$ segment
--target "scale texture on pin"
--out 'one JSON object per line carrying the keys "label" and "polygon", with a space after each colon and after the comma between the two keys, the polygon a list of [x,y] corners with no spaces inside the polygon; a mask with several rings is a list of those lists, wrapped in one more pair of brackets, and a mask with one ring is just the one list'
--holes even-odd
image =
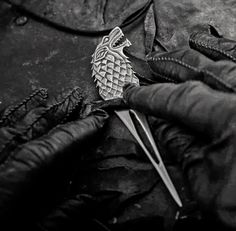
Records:
{"label": "scale texture on pin", "polygon": [[103,37],[101,42],[98,45],[92,57],[92,75],[96,84],[99,89],[99,93],[101,97],[105,100],[119,98],[123,98],[123,86],[127,83],[133,83],[139,85],[139,80],[135,75],[130,62],[127,57],[123,52],[124,47],[129,47],[131,44],[129,40],[125,38],[123,33],[119,27],[115,27],[108,35]]}

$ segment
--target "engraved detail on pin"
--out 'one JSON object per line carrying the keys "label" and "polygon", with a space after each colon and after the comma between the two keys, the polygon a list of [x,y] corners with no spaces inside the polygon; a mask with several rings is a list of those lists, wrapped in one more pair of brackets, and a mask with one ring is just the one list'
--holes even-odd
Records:
{"label": "engraved detail on pin", "polygon": [[108,35],[103,37],[92,56],[92,75],[95,79],[96,85],[99,89],[99,93],[101,97],[105,100],[119,98],[123,98],[123,86],[127,83],[133,83],[139,85],[139,80],[135,75],[130,62],[127,56],[123,53],[123,49],[131,45],[130,41],[125,37],[122,31],[119,27],[115,27]]}
{"label": "engraved detail on pin", "polygon": [[[123,51],[124,47],[127,47],[131,45],[130,41],[124,37],[123,33],[119,27],[115,27],[109,34],[108,36],[104,36],[102,40],[96,49],[92,57],[92,75],[96,84],[99,89],[99,94],[104,100],[108,100],[123,97],[123,86],[127,83],[133,83],[139,85],[139,80],[135,75],[127,56],[124,55]],[[179,207],[182,207],[182,203],[177,191],[174,186],[169,176],[153,137],[147,119],[145,115],[137,111],[130,109],[126,109],[122,110],[115,110],[115,112],[139,144],[160,176],[174,200],[175,200]],[[132,114],[143,130],[143,134],[145,135],[152,147],[153,152],[149,151],[139,134],[132,119],[131,114]]]}

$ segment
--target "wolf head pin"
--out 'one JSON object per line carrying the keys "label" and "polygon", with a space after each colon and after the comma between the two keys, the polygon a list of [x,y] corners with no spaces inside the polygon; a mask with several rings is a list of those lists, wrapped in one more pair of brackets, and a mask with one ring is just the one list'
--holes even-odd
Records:
{"label": "wolf head pin", "polygon": [[92,57],[92,75],[96,84],[99,89],[99,93],[101,97],[105,100],[119,98],[123,98],[123,86],[127,83],[132,83],[139,84],[139,80],[135,75],[130,62],[127,56],[123,53],[123,49],[131,45],[130,41],[125,37],[122,31],[119,27],[115,27],[108,35],[103,37],[101,42],[98,45]]}

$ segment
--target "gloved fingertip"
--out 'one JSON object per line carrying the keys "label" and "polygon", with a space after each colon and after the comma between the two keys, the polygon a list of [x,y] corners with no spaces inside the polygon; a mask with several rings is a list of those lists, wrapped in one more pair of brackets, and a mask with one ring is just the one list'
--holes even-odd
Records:
{"label": "gloved fingertip", "polygon": [[129,84],[125,84],[123,88],[123,99],[126,104],[127,104],[133,91],[133,89],[137,88],[138,86],[136,84],[128,83]]}
{"label": "gloved fingertip", "polygon": [[109,114],[105,111],[101,109],[97,109],[93,111],[89,115],[93,122],[95,130],[99,130],[103,128],[105,124],[109,117]]}
{"label": "gloved fingertip", "polygon": [[89,116],[93,115],[94,116],[104,117],[104,119],[106,119],[110,116],[109,115],[105,110],[99,109],[95,109],[97,110],[93,110],[89,115]]}

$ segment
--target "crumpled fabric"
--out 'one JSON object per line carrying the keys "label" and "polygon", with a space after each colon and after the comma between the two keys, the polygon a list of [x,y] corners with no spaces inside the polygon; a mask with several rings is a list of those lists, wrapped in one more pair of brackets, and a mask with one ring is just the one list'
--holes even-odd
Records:
{"label": "crumpled fabric", "polygon": [[[121,130],[126,130],[119,119],[114,116],[107,125],[106,133],[104,134],[102,143],[98,147],[91,155],[85,156],[81,164],[84,167],[80,168],[73,181],[73,190],[80,191],[87,194],[91,194],[96,197],[102,199],[110,198],[109,203],[105,204],[101,211],[96,215],[112,230],[143,230],[148,223],[151,231],[157,228],[164,229],[171,229],[175,223],[175,218],[179,213],[178,208],[165,187],[162,181],[136,141],[128,134]],[[173,161],[166,155],[164,160],[168,170],[173,180],[176,184],[177,189],[181,194],[181,199],[186,203],[191,202],[191,198],[188,191],[184,186],[184,181],[180,170]],[[119,129],[114,130],[114,126]]]}
{"label": "crumpled fabric", "polygon": [[57,0],[32,1],[28,0],[26,1],[18,0],[9,0],[10,3],[39,17],[48,20],[56,25],[59,25],[65,28],[70,28],[70,29],[88,32],[105,30],[114,28],[114,27],[126,22],[135,12],[139,10],[149,2],[148,0],[124,1],[109,1],[105,0],[95,1],[83,1],[67,0],[69,1]]}
{"label": "crumpled fabric", "polygon": [[[101,110],[94,111],[82,119],[81,114],[83,102],[83,98],[78,87],[71,90],[71,91],[62,93],[58,97],[49,98],[46,89],[38,89],[17,104],[8,107],[1,113],[0,122],[0,211],[0,217],[3,230],[11,230],[20,227],[25,229],[33,224],[34,228],[39,220],[64,199],[69,183],[71,177],[82,154],[86,152],[85,146],[94,139],[103,126],[108,117],[107,113]],[[78,195],[77,198],[84,198]]]}
{"label": "crumpled fabric", "polygon": [[[53,211],[48,211],[48,216],[42,218],[39,224],[40,229],[73,229],[69,225],[72,221],[70,213],[75,220],[80,214],[80,205],[84,206],[84,201],[90,201],[89,206],[99,221],[94,221],[97,225],[100,221],[115,230],[143,230],[150,224],[161,229],[173,228],[178,210],[171,198],[152,167],[145,157],[140,149],[127,130],[116,117],[112,116],[100,143],[92,142],[95,149],[90,151],[90,155],[86,155],[81,163],[82,167],[77,169],[78,173],[74,175],[70,190],[71,198]],[[91,76],[91,55],[94,51],[101,38],[76,35],[69,31],[58,30],[48,24],[42,23],[34,17],[26,14],[26,21],[19,22],[25,14],[8,4],[0,3],[1,14],[0,25],[0,64],[2,82],[0,88],[0,108],[17,101],[33,89],[40,87],[46,87],[54,94],[66,87],[80,86],[84,90],[83,95],[87,102],[99,98]],[[123,31],[133,44],[127,52],[134,68],[141,78],[148,78],[153,79],[152,72],[145,60],[147,55],[154,51],[163,52],[188,45],[188,37],[195,29],[202,28],[218,36],[235,37],[235,9],[233,1],[179,1],[155,0],[148,11],[145,19],[132,24]],[[20,6],[39,16],[73,29],[80,28],[96,28],[105,29],[110,26],[118,24],[131,12],[147,1],[85,1],[81,2],[75,1],[27,1],[13,0],[8,1]],[[191,203],[192,199],[184,182],[181,170],[165,150],[161,150],[165,153],[164,158],[171,176],[181,194],[183,201]],[[86,196],[76,196],[78,191],[83,192]],[[188,214],[194,213],[197,209],[194,205],[192,210]],[[167,80],[160,77],[158,81],[162,82]]]}
{"label": "crumpled fabric", "polygon": [[191,33],[200,28],[204,28],[206,32],[209,30],[213,30],[221,36],[228,37],[226,38],[236,39],[236,4],[234,0],[228,0],[226,1],[218,0],[214,1],[208,0],[193,1],[195,0],[185,1],[179,0],[175,1],[167,0],[154,0],[154,11],[156,27],[156,34],[155,39],[157,40],[170,51],[184,46],[188,46],[188,39]]}
{"label": "crumpled fabric", "polygon": [[219,38],[201,31],[197,33],[195,31],[190,37],[189,43],[192,48],[184,48],[169,52],[163,53],[154,52],[147,58],[154,75],[157,79],[162,78],[166,79],[165,83],[161,83],[140,87],[129,85],[124,93],[124,101],[132,108],[156,117],[164,119],[159,122],[159,127],[155,131],[159,141],[165,148],[164,148],[180,165],[186,178],[193,196],[197,202],[205,216],[211,219],[213,224],[218,224],[217,231],[221,228],[224,230],[234,230],[236,226],[235,221],[236,206],[235,205],[235,149],[234,145],[235,129],[235,73],[236,69],[235,48],[236,41],[225,38]]}

